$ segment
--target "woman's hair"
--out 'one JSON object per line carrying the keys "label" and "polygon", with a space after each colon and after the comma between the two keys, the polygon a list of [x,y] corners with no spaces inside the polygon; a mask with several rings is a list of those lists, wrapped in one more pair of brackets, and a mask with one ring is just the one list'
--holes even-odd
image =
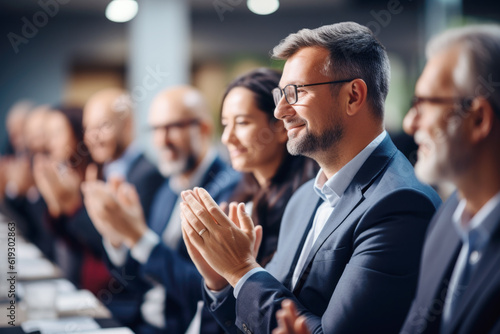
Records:
{"label": "woman's hair", "polygon": [[82,173],[84,173],[85,170],[90,161],[90,154],[84,142],[83,137],[84,133],[82,123],[83,113],[82,109],[78,108],[71,108],[59,106],[52,109],[52,112],[58,112],[62,114],[67,120],[71,128],[76,144],[75,151],[73,151],[68,162],[67,160],[68,166]]}
{"label": "woman's hair", "polygon": [[[302,156],[291,156],[283,144],[284,157],[275,175],[271,178],[268,187],[262,189],[252,173],[245,173],[242,180],[236,188],[230,201],[245,202],[253,201],[252,217],[255,224],[263,227],[263,239],[257,259],[261,265],[265,265],[272,257],[276,249],[281,220],[286,204],[295,190],[308,180],[314,177],[319,168],[313,160]],[[278,71],[265,68],[259,68],[237,78],[229,84],[223,97],[222,104],[230,91],[237,87],[245,88],[253,92],[254,98],[258,109],[267,115],[270,123],[274,123],[278,121],[274,116],[275,105],[272,93],[273,89],[278,86],[281,75]]]}
{"label": "woman's hair", "polygon": [[274,123],[278,120],[273,117],[275,106],[272,91],[274,88],[278,87],[281,76],[281,72],[266,68],[258,68],[236,78],[229,84],[223,96],[222,103],[224,101],[231,90],[237,87],[245,88],[253,92],[256,104],[259,110],[265,113]]}

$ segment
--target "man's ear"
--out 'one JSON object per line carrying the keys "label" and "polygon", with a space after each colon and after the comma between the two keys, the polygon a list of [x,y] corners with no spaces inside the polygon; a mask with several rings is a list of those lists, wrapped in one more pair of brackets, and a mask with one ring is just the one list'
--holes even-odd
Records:
{"label": "man's ear", "polygon": [[358,78],[350,82],[348,86],[349,88],[348,92],[349,96],[347,107],[347,113],[349,116],[353,116],[357,114],[359,110],[361,110],[365,103],[367,98],[367,93],[368,91],[367,86],[364,80]]}
{"label": "man's ear", "polygon": [[487,137],[491,133],[495,120],[496,116],[494,111],[489,101],[488,101],[483,97],[477,97],[473,102],[469,112],[469,122],[470,138],[473,143],[477,143]]}

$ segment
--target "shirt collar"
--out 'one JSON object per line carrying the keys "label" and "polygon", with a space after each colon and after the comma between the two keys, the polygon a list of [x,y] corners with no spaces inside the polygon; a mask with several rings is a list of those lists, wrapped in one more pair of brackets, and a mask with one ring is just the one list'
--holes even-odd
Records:
{"label": "shirt collar", "polygon": [[126,179],[127,174],[134,161],[138,158],[141,152],[137,143],[135,142],[130,144],[119,158],[112,161],[104,164],[103,169],[103,175],[106,181],[112,176],[120,177],[121,178]]}
{"label": "shirt collar", "polygon": [[179,194],[183,191],[187,189],[191,189],[197,186],[200,186],[202,181],[212,164],[215,160],[217,156],[215,149],[210,149],[202,160],[200,164],[193,173],[189,180],[188,184],[182,182],[180,178],[173,176],[169,177],[169,186],[175,193]]}
{"label": "shirt collar", "polygon": [[499,221],[492,216],[494,210],[500,203],[500,192],[493,197],[473,216],[472,216],[465,210],[467,201],[463,198],[459,203],[452,217],[455,228],[458,234],[464,243],[468,243],[472,235],[478,238],[474,241],[480,246],[488,242],[491,236],[497,227]]}
{"label": "shirt collar", "polygon": [[322,169],[320,169],[316,177],[314,185],[314,190],[323,200],[328,202],[332,208],[335,206],[363,164],[383,140],[386,138],[387,133],[385,130],[380,134],[350,161],[329,179],[328,180]]}

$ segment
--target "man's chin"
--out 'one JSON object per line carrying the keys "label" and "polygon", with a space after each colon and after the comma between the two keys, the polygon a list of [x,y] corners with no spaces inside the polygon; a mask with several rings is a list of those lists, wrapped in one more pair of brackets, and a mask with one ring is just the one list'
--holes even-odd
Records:
{"label": "man's chin", "polygon": [[436,170],[436,166],[431,165],[427,163],[421,161],[416,163],[415,168],[415,174],[420,181],[427,184],[436,186],[440,181],[438,176],[437,175]]}
{"label": "man's chin", "polygon": [[158,168],[160,172],[164,177],[168,177],[175,176],[181,174],[185,171],[186,167],[186,161],[162,161],[164,162],[159,162]]}

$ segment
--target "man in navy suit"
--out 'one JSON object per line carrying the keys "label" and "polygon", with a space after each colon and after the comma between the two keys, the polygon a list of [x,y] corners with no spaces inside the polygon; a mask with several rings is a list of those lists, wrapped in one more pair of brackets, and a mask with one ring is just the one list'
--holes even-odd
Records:
{"label": "man in navy suit", "polygon": [[291,199],[284,214],[276,254],[265,270],[255,262],[255,243],[261,232],[244,212],[244,205],[231,205],[229,220],[202,189],[183,193],[183,230],[190,255],[205,279],[205,302],[226,332],[269,333],[276,327],[275,316],[285,298],[293,299],[301,315],[305,315],[307,327],[314,333],[394,333],[400,329],[415,293],[422,246],[428,222],[441,202],[435,191],[417,181],[410,163],[395,147],[383,127],[384,106],[390,73],[389,62],[384,48],[367,28],[351,22],[324,26],[313,30],[305,29],[287,37],[273,51],[275,57],[286,60],[280,86],[274,90],[276,105],[275,116],[283,121],[288,132],[288,149],[290,153],[308,156],[317,161],[321,168],[316,178],[300,188]]}
{"label": "man in navy suit", "polygon": [[404,129],[414,136],[419,147],[416,174],[421,180],[433,184],[445,181],[453,183],[457,189],[435,216],[430,224],[424,248],[416,296],[401,333],[500,333],[500,88],[500,68],[497,63],[500,58],[500,25],[485,25],[452,29],[434,38],[427,46],[427,64],[416,85],[414,104],[404,120]]}
{"label": "man in navy suit", "polygon": [[144,210],[139,203],[137,193],[127,184],[106,184],[91,181],[84,186],[85,202],[93,222],[110,244],[106,249],[111,260],[119,272],[123,272],[132,277],[126,282],[128,291],[138,292],[141,297],[137,312],[140,316],[139,320],[134,319],[130,324],[137,333],[184,333],[190,325],[193,332],[199,332],[200,322],[204,333],[221,331],[213,319],[202,312],[201,276],[189,258],[182,237],[178,204],[180,191],[197,186],[204,186],[218,202],[227,200],[241,176],[219,158],[211,143],[213,126],[209,109],[202,95],[193,87],[179,86],[164,90],[155,97],[151,107],[148,120],[153,132],[153,142],[159,154],[159,169],[167,179],[160,187],[152,203],[149,219],[143,218]]}

